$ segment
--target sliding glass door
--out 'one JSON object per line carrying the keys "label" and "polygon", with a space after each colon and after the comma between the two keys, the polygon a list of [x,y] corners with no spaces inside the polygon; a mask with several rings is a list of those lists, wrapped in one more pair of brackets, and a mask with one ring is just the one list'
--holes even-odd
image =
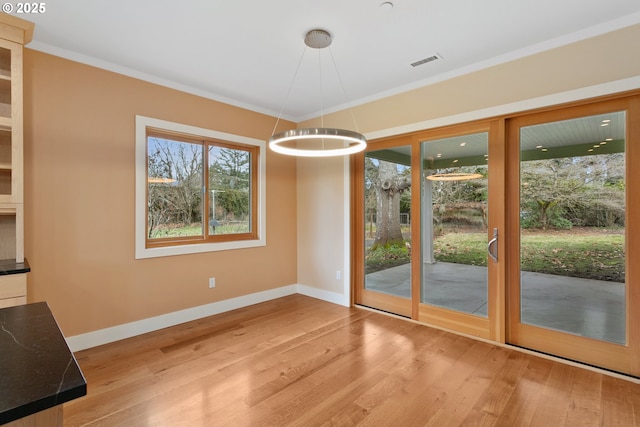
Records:
{"label": "sliding glass door", "polygon": [[637,263],[632,263],[629,256],[638,253],[629,249],[638,247],[638,235],[631,233],[634,218],[638,218],[638,180],[631,174],[638,162],[633,139],[639,137],[629,132],[630,114],[635,114],[630,102],[610,102],[584,108],[577,108],[526,116],[510,122],[510,174],[513,178],[510,189],[510,238],[516,250],[512,251],[510,283],[509,342],[526,347],[623,372],[634,372],[638,357],[633,350],[637,343],[638,302],[631,297],[638,294]]}
{"label": "sliding glass door", "polygon": [[[460,126],[443,131],[423,132],[411,138],[400,138],[375,144],[356,163],[358,186],[354,189],[359,217],[356,226],[359,232],[354,243],[362,263],[357,266],[355,297],[357,303],[444,327],[453,327],[470,334],[488,338],[496,335],[490,331],[496,328],[491,309],[495,311],[496,301],[489,302],[497,293],[489,290],[490,277],[496,275],[498,240],[493,238],[500,224],[491,221],[489,190],[489,150],[491,138],[497,127],[494,122]],[[491,256],[487,249],[492,238]]]}
{"label": "sliding glass door", "polygon": [[490,337],[489,310],[489,287],[490,263],[498,263],[498,225],[490,227],[489,166],[489,129],[467,133],[459,131],[452,136],[421,139],[422,190],[421,195],[421,237],[422,247],[419,319],[426,322],[459,329],[465,332],[486,337]]}
{"label": "sliding glass door", "polygon": [[354,262],[354,303],[402,315],[424,323],[640,376],[640,219],[640,182],[634,174],[640,170],[640,95],[635,95],[431,130],[372,142],[365,153],[353,159]]}

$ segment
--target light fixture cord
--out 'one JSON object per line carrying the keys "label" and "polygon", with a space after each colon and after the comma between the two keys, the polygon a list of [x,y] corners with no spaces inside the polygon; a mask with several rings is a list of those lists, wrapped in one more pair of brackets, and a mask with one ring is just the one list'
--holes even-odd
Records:
{"label": "light fixture cord", "polygon": [[[317,49],[318,51],[318,66],[319,70],[320,90],[320,110],[321,128],[324,128],[323,104],[324,92],[322,74],[322,66],[321,53],[321,49]],[[326,148],[325,147],[325,141],[322,137],[322,149]]]}
{"label": "light fixture cord", "polygon": [[[330,45],[328,48],[334,67],[341,87],[345,98],[345,102],[348,102],[348,99],[346,91],[340,74],[332,51]],[[356,132],[360,133],[358,127],[352,107],[349,107],[349,111],[356,131]]]}
{"label": "light fixture cord", "polygon": [[305,45],[300,56],[300,58],[296,68],[291,82],[282,105],[272,132],[272,136],[274,135],[277,128],[286,104],[289,98],[291,91],[296,79],[302,62],[308,46]]}

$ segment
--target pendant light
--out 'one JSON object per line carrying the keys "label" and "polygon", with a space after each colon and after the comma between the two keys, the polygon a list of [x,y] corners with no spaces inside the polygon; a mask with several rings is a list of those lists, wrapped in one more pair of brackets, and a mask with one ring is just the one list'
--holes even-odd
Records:
{"label": "pendant light", "polygon": [[427,180],[438,181],[460,181],[477,179],[482,178],[482,175],[478,173],[473,173],[454,172],[450,173],[445,173],[433,174],[426,177]]}
{"label": "pendant light", "polygon": [[[270,149],[281,154],[305,157],[324,157],[348,155],[362,151],[366,148],[366,138],[356,131],[324,127],[324,118],[321,110],[321,127],[294,129],[274,134],[268,139]],[[329,47],[331,43],[331,36],[326,30],[314,29],[307,33],[304,40],[306,46],[315,49],[323,49]],[[280,119],[279,115],[274,128],[274,133]],[[289,90],[293,85],[297,73],[297,69]],[[304,56],[303,52],[298,68]],[[342,82],[338,72],[338,79]],[[357,128],[352,114],[354,125]],[[334,65],[337,71],[334,59]]]}

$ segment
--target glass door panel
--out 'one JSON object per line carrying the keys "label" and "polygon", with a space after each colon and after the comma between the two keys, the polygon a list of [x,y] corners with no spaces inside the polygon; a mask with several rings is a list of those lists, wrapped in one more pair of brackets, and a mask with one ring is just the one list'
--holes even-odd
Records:
{"label": "glass door panel", "polygon": [[407,316],[411,316],[411,289],[412,275],[411,252],[412,248],[411,233],[411,146],[403,146],[367,152],[364,159],[364,288],[360,299],[362,304]]}
{"label": "glass door panel", "polygon": [[585,337],[621,344],[626,344],[625,227],[625,112],[622,111],[523,127],[520,132],[520,315],[522,323]]}
{"label": "glass door panel", "polygon": [[486,318],[488,314],[488,274],[487,270],[488,220],[488,132],[477,133],[422,142],[422,271],[421,302],[426,304]]}
{"label": "glass door panel", "polygon": [[640,205],[638,182],[633,175],[640,162],[637,137],[640,133],[640,97],[629,97],[529,115],[512,119],[507,125],[507,197],[508,203],[507,258],[508,302],[507,341],[515,345],[633,375],[640,374],[640,339],[638,263],[632,259],[640,250],[637,218]]}

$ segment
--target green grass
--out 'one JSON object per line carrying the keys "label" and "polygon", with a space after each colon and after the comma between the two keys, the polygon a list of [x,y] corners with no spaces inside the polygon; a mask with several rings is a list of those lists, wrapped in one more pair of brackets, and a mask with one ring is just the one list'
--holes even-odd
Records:
{"label": "green grass", "polygon": [[521,253],[522,265],[521,270],[576,277],[619,282],[624,282],[624,236],[617,234],[574,234],[570,233],[547,236],[543,234],[523,236],[523,241]]}
{"label": "green grass", "polygon": [[[624,282],[624,236],[620,234],[576,233],[569,232],[563,233],[546,233],[526,234],[522,236],[521,259],[521,269],[525,271],[618,282]],[[472,265],[487,266],[487,235],[483,233],[448,233],[434,240],[434,253],[436,260],[440,261]]]}
{"label": "green grass", "polygon": [[483,266],[487,265],[487,233],[448,233],[439,237],[434,240],[434,256],[437,261],[448,262],[470,265]]}
{"label": "green grass", "polygon": [[406,246],[391,246],[379,246],[367,251],[365,262],[365,274],[377,271],[382,270],[409,263],[410,261],[410,255]]}
{"label": "green grass", "polygon": [[[165,238],[180,237],[197,236],[202,235],[202,225],[188,225],[190,226],[172,227],[159,227],[154,230],[152,234],[152,238]],[[232,224],[220,225],[216,227],[215,232],[218,235],[227,234],[248,233],[248,225],[245,223],[239,223],[237,224]]]}
{"label": "green grass", "polygon": [[[522,234],[521,257],[521,270],[526,271],[557,275],[617,282],[625,282],[624,263],[624,235],[597,229],[595,230],[575,230],[563,232],[527,232]],[[435,238],[434,243],[434,256],[437,261],[479,266],[487,266],[487,234],[483,232],[479,233],[460,233],[450,232]],[[369,273],[408,263],[410,262],[410,254],[405,247],[394,246],[377,248],[376,250],[367,252],[365,262],[365,272]]]}

